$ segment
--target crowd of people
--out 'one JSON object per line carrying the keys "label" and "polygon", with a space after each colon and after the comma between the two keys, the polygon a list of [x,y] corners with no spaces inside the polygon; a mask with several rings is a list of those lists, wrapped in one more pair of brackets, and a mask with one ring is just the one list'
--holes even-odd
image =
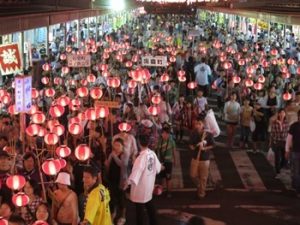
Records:
{"label": "crowd of people", "polygon": [[[278,38],[272,43],[265,38],[248,38],[236,29],[227,30],[224,26],[211,25],[210,21],[202,21],[193,16],[143,15],[109,34],[104,34],[99,43],[87,38],[81,49],[70,48],[43,57],[42,77],[34,78],[33,105],[25,117],[26,129],[25,135],[20,135],[21,121],[13,109],[13,101],[4,101],[0,122],[0,167],[1,195],[0,216],[12,224],[31,225],[38,221],[50,224],[63,224],[121,225],[126,223],[126,207],[129,198],[136,205],[136,225],[144,224],[144,206],[147,211],[150,225],[158,224],[152,198],[161,186],[166,189],[162,194],[172,199],[172,171],[179,163],[176,157],[176,146],[179,142],[194,151],[190,174],[197,187],[197,197],[204,198],[209,169],[210,152],[215,146],[215,132],[208,128],[207,113],[210,108],[206,97],[217,98],[219,112],[214,112],[226,123],[228,151],[232,148],[251,149],[256,153],[271,147],[275,155],[275,166],[276,178],[280,177],[281,169],[291,165],[293,186],[300,195],[300,149],[299,144],[300,114],[299,65],[300,58],[299,47],[292,34],[287,41]],[[67,68],[66,53],[85,54],[86,50],[92,56],[92,66],[88,68]],[[19,191],[28,198],[27,204],[15,201],[18,189],[11,190],[7,181],[12,175],[20,175],[27,180]],[[168,66],[143,68],[141,64],[142,57],[147,55],[168,57]],[[1,90],[1,96],[13,95],[13,79],[7,78]],[[60,168],[50,175],[44,163],[51,161],[55,167],[56,158],[60,160]],[[117,107],[103,110],[97,100],[117,103]],[[189,35],[189,30],[199,30],[200,35],[191,39]],[[235,144],[235,137],[240,126],[240,142]],[[83,154],[77,148],[86,143]],[[283,42],[290,42],[290,48],[282,47]],[[62,134],[57,129],[64,127]]]}

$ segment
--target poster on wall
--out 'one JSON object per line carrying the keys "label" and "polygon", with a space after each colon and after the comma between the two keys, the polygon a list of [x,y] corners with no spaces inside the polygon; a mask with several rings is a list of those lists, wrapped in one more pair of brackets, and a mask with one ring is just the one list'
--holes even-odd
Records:
{"label": "poster on wall", "polygon": [[17,73],[21,71],[22,69],[22,62],[20,53],[19,48],[17,43],[11,43],[13,44],[1,45],[0,46],[0,69],[1,75],[7,75]]}
{"label": "poster on wall", "polygon": [[71,54],[67,55],[68,68],[69,67],[90,67],[91,65],[91,56],[89,55],[80,55],[74,54]]}
{"label": "poster on wall", "polygon": [[143,57],[142,58],[142,66],[161,67],[166,67],[168,66],[167,57],[168,56],[145,56]]}
{"label": "poster on wall", "polygon": [[32,77],[30,76],[16,76],[15,79],[15,110],[18,112],[27,112],[31,109],[32,101],[31,103],[32,97]]}

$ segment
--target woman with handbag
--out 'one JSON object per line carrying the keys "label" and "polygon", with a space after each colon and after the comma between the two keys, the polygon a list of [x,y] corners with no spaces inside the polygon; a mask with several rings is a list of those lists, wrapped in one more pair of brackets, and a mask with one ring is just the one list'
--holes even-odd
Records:
{"label": "woman with handbag", "polygon": [[204,130],[204,122],[201,120],[197,120],[195,123],[195,128],[191,134],[189,143],[190,143],[189,147],[194,151],[193,156],[190,167],[190,175],[193,181],[197,187],[197,197],[201,198],[205,197],[206,193],[206,188],[209,170],[210,160],[210,151],[214,146],[214,140],[212,134]]}

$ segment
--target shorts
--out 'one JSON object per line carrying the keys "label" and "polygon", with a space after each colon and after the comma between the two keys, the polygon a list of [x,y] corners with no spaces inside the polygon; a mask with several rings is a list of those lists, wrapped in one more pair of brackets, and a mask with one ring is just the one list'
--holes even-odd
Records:
{"label": "shorts", "polygon": [[166,168],[160,172],[158,176],[158,177],[162,179],[163,178],[165,178],[167,180],[171,180],[171,179],[173,164],[172,162],[166,162],[162,164],[164,165],[163,166]]}

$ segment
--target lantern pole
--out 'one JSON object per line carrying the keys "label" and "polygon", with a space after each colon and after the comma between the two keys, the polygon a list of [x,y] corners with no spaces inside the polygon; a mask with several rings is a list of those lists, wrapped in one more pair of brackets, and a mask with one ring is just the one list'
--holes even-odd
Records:
{"label": "lantern pole", "polygon": [[20,112],[20,135],[22,142],[22,155],[25,151],[25,140],[26,142],[25,133],[26,121],[26,117],[24,112]]}
{"label": "lantern pole", "polygon": [[[36,149],[37,160],[38,162],[39,167],[38,165],[38,167],[40,179],[41,180],[42,192],[43,195],[42,196],[44,201],[48,200],[47,199],[46,195],[46,191],[44,182],[43,175],[41,169],[41,165],[42,167],[40,160],[40,155]],[[43,148],[42,151],[43,153]]]}

